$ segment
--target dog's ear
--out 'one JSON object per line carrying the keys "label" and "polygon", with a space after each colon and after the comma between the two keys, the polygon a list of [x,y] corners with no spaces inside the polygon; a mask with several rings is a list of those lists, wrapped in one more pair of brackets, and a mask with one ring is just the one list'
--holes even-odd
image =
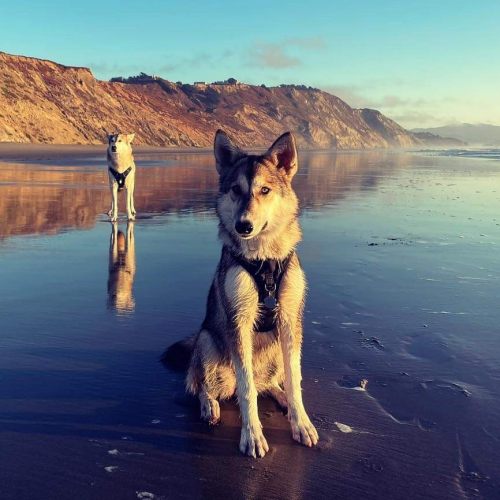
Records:
{"label": "dog's ear", "polygon": [[106,133],[106,139],[108,143],[108,145],[110,141],[113,136],[113,134]]}
{"label": "dog's ear", "polygon": [[128,134],[127,136],[127,140],[129,144],[131,144],[135,137],[135,133],[131,134]]}
{"label": "dog's ear", "polygon": [[295,140],[293,135],[289,132],[287,132],[280,136],[272,145],[264,155],[268,159],[291,180],[298,170],[298,158]]}
{"label": "dog's ear", "polygon": [[219,129],[216,133],[214,144],[214,153],[216,161],[216,167],[219,174],[221,174],[226,169],[231,167],[234,163],[237,160],[246,154],[233,144],[225,132]]}

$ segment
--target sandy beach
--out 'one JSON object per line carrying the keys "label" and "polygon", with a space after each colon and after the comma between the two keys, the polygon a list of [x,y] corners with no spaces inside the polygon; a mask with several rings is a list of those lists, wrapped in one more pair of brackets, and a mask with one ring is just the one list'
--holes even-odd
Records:
{"label": "sandy beach", "polygon": [[271,453],[258,461],[239,454],[240,419],[236,401],[222,403],[222,425],[207,428],[199,419],[198,402],[184,394],[183,375],[167,371],[158,361],[165,347],[197,330],[203,318],[207,292],[220,252],[214,206],[218,179],[211,151],[136,147],[137,178],[136,191],[137,221],[127,227],[121,198],[119,230],[124,240],[122,274],[115,272],[111,239],[113,229],[105,214],[110,203],[103,146],[49,146],[0,143],[0,479],[2,499],[177,499],[181,498],[276,499],[500,499],[500,343],[498,335],[500,289],[498,251],[500,243],[500,161],[391,152],[301,152],[299,172],[294,182],[301,204],[301,224],[305,235],[298,252],[310,283],[304,323],[303,391],[306,408],[320,434],[320,444],[312,450],[293,442],[287,418],[272,399],[259,398],[259,412]]}

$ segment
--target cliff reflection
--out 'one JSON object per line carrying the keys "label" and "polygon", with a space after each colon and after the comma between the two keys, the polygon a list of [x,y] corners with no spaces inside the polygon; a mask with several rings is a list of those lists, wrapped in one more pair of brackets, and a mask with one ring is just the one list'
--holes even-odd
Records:
{"label": "cliff reflection", "polygon": [[[106,168],[103,161],[102,168],[93,164],[89,167],[56,165],[0,164],[0,240],[14,235],[37,234],[50,235],[73,229],[91,229],[100,216],[104,221],[109,202]],[[212,154],[203,153],[137,157],[138,166],[135,196],[139,219],[169,213],[193,213],[213,210],[218,186],[218,178],[215,168]],[[303,208],[312,210],[337,203],[351,192],[362,191],[376,187],[381,176],[387,175],[411,161],[410,156],[388,152],[337,153],[333,152],[306,152],[300,152],[300,168],[294,184]],[[119,197],[120,209],[123,213],[125,200]]]}
{"label": "cliff reflection", "polygon": [[133,288],[136,269],[135,244],[134,231],[134,222],[129,221],[127,225],[126,235],[119,229],[117,223],[112,224],[112,228],[110,240],[109,255],[108,280],[108,299],[107,303],[108,309],[116,311],[116,315],[128,315],[133,314],[135,307],[135,301],[133,295]]}

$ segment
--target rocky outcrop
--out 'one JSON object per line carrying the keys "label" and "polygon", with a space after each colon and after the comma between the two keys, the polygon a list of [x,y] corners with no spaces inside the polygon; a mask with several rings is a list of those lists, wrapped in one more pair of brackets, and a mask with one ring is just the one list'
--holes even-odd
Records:
{"label": "rocky outcrop", "polygon": [[301,147],[314,148],[358,149],[421,146],[421,140],[375,110],[354,110],[339,98],[317,89],[291,86],[267,87],[242,84],[213,85],[203,84],[190,85],[173,83],[159,78],[131,83],[98,81],[87,68],[69,67],[44,60],[0,53],[0,141],[75,144],[96,144],[104,142],[105,132],[136,132],[136,143],[161,146],[211,146],[216,128],[223,128],[242,146],[267,146],[272,139],[287,130],[294,132]]}

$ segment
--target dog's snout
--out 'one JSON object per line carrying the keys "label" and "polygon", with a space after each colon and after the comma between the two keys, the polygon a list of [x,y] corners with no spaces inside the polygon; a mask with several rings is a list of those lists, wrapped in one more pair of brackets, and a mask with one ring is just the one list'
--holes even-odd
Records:
{"label": "dog's snout", "polygon": [[111,152],[116,152],[117,150],[116,146],[112,146],[111,150],[113,151]]}
{"label": "dog's snout", "polygon": [[247,220],[243,221],[238,221],[235,226],[236,231],[241,235],[247,235],[251,234],[253,230],[253,226],[251,222]]}

